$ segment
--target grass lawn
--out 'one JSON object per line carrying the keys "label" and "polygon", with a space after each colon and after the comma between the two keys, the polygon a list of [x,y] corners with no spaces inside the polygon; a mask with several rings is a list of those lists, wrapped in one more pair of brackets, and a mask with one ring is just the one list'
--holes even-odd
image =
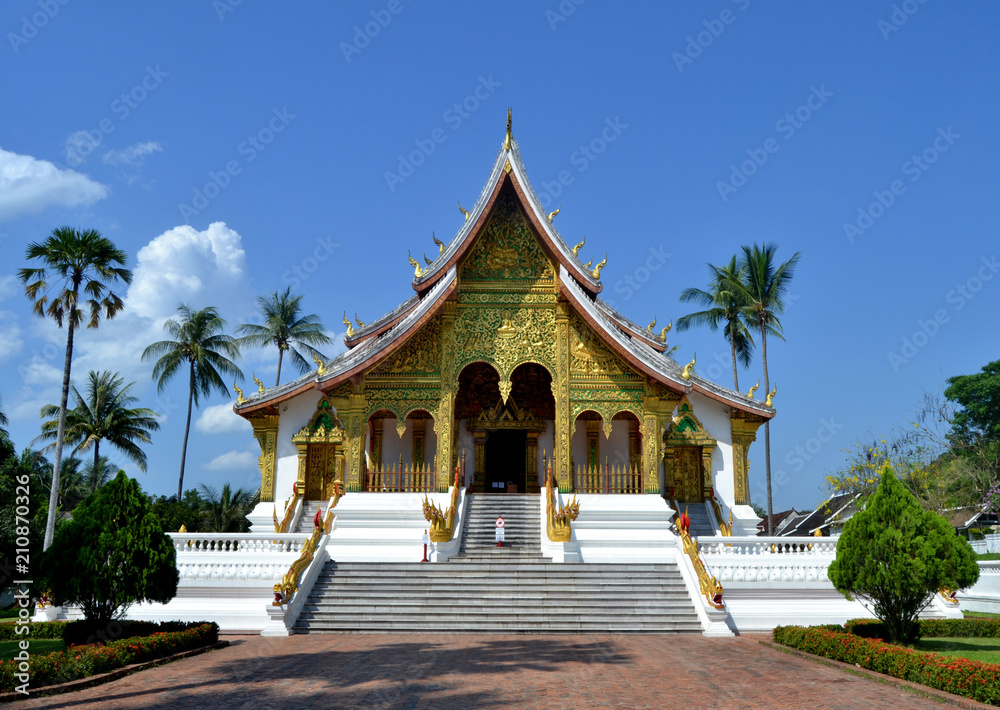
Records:
{"label": "grass lawn", "polygon": [[1000,560],[1000,553],[982,553],[976,555],[978,561],[993,561]]}
{"label": "grass lawn", "polygon": [[984,618],[1000,618],[1000,614],[986,612],[976,611],[962,611],[965,619],[981,617]]}
{"label": "grass lawn", "polygon": [[9,609],[4,610],[0,611],[0,620],[7,619],[12,619],[17,618],[19,609],[16,606]]}
{"label": "grass lawn", "polygon": [[[65,643],[60,639],[40,639],[36,640],[30,640],[30,645],[28,650],[31,655],[38,655],[52,652],[65,650]],[[8,660],[13,658],[16,654],[20,652],[19,641],[15,640],[9,641],[0,641],[0,660]]]}
{"label": "grass lawn", "polygon": [[982,661],[987,663],[1000,664],[1000,638],[991,638],[965,637],[967,638],[929,638],[921,639],[915,646],[916,650],[933,652],[949,656],[962,657],[972,660]]}

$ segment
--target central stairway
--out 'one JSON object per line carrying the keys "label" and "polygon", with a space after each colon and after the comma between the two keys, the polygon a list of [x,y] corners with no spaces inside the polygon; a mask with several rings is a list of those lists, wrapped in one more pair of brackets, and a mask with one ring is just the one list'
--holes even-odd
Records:
{"label": "central stairway", "polygon": [[[313,587],[295,626],[296,633],[366,632],[601,633],[657,633],[700,632],[702,628],[676,564],[555,564],[542,555],[540,543],[540,503],[538,495],[474,495],[468,495],[461,550],[446,563],[327,563]],[[495,519],[502,514],[505,522],[505,544],[497,548],[495,541]]]}

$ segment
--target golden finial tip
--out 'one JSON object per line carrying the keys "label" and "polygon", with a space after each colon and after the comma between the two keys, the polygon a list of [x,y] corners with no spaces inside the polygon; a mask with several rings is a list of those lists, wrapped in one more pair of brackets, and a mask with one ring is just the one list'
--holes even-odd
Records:
{"label": "golden finial tip", "polygon": [[690,380],[691,378],[692,372],[696,363],[696,353],[695,353],[691,362],[686,365],[685,366],[682,371],[681,376],[684,380]]}
{"label": "golden finial tip", "polygon": [[354,334],[354,329],[352,323],[347,319],[346,314],[346,309],[343,314],[343,322],[347,329],[346,334],[348,338]]}
{"label": "golden finial tip", "polygon": [[504,150],[510,150],[512,142],[512,112],[510,107],[508,106],[505,138],[504,143]]}
{"label": "golden finial tip", "polygon": [[465,209],[461,206],[460,202],[458,202],[458,207],[460,211],[464,216],[464,218],[467,223],[468,219],[469,221],[470,215],[469,211]]}
{"label": "golden finial tip", "polygon": [[585,245],[586,240],[586,236],[584,236],[583,240],[579,243],[574,246],[571,251],[572,251],[573,255],[578,257],[578,253],[581,248]]}
{"label": "golden finial tip", "polygon": [[654,320],[650,323],[647,325],[646,330],[648,333],[652,334],[653,329],[656,325],[657,321],[657,316],[654,316]]}
{"label": "golden finial tip", "polygon": [[759,388],[760,384],[759,379],[758,382],[753,386],[750,389],[747,396],[751,399],[754,399],[755,393],[758,388]]}
{"label": "golden finial tip", "polygon": [[602,269],[606,266],[607,262],[607,253],[605,258],[597,264],[591,273],[594,279],[600,280],[600,274]]}
{"label": "golden finial tip", "polygon": [[775,397],[777,389],[776,384],[770,393],[769,392],[765,400],[765,406],[769,407],[773,407],[773,398]]}
{"label": "golden finial tip", "polygon": [[671,330],[672,326],[672,319],[669,324],[662,329],[659,338],[660,341],[665,344],[666,342],[666,334]]}
{"label": "golden finial tip", "polygon": [[553,211],[548,214],[548,219],[549,223],[552,223],[555,216],[559,214],[561,210],[561,204],[557,209]]}

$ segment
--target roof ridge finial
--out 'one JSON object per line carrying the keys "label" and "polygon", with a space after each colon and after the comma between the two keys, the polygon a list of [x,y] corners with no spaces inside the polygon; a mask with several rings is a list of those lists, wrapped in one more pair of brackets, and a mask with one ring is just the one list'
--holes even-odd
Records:
{"label": "roof ridge finial", "polygon": [[511,108],[508,107],[505,139],[503,149],[508,152],[511,148],[512,140],[512,115]]}

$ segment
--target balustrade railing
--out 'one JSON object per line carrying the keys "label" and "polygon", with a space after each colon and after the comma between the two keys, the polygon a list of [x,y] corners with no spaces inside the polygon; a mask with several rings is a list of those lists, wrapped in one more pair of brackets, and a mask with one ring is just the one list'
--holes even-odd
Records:
{"label": "balustrade railing", "polygon": [[698,541],[699,550],[702,555],[710,556],[723,555],[746,556],[782,555],[803,556],[827,556],[834,557],[836,553],[837,540],[829,538],[812,538],[753,537],[741,538],[728,537],[724,538],[704,538]]}
{"label": "balustrade railing", "polygon": [[401,460],[388,464],[376,464],[366,472],[366,492],[409,492],[428,493],[436,491],[436,485],[435,472],[430,464],[419,464],[405,463]]}
{"label": "balustrade railing", "polygon": [[289,534],[211,533],[168,533],[177,552],[186,554],[197,553],[234,553],[238,552],[267,553],[299,552],[308,538],[307,534]]}
{"label": "balustrade railing", "polygon": [[584,494],[639,494],[644,493],[642,472],[640,466],[618,465],[610,465],[606,461],[604,466],[593,467],[578,465],[574,478],[574,492]]}

